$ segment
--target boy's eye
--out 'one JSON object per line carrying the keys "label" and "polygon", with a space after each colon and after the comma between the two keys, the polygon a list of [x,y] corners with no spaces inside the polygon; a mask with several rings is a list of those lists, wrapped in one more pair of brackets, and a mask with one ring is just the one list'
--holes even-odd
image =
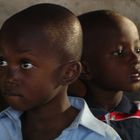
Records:
{"label": "boy's eye", "polygon": [[21,64],[21,68],[26,69],[30,69],[34,66],[32,64],[28,62],[25,62]]}
{"label": "boy's eye", "polygon": [[139,54],[140,52],[140,48],[135,48],[135,52]]}
{"label": "boy's eye", "polygon": [[117,56],[123,56],[123,52],[117,51],[116,51],[112,53],[114,54],[112,55]]}
{"label": "boy's eye", "polygon": [[124,56],[126,53],[122,47],[121,46],[117,49],[119,50],[114,51],[113,54],[115,56]]}
{"label": "boy's eye", "polygon": [[7,66],[8,64],[4,59],[0,58],[0,66],[3,67]]}

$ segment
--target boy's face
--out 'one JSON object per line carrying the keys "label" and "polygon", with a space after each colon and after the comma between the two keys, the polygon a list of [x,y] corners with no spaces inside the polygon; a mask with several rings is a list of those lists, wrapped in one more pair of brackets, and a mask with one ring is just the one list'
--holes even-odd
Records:
{"label": "boy's face", "polygon": [[[135,26],[132,22],[128,21],[124,21],[120,27],[120,31],[116,31],[115,29],[110,29],[105,31],[107,32],[103,32],[104,36],[103,41],[100,41],[99,46],[94,46],[97,47],[93,49],[93,53],[91,53],[89,60],[90,70],[92,73],[92,82],[102,88],[108,90],[116,91],[120,90],[131,91],[140,89],[140,44],[138,32]],[[92,42],[93,46],[95,45]]]}
{"label": "boy's face", "polygon": [[43,47],[43,42],[34,42],[29,39],[29,40],[22,38],[24,39],[18,40],[14,40],[10,41],[5,39],[4,42],[0,42],[0,82],[2,90],[2,93],[4,97],[9,104],[17,109],[22,110],[26,110],[40,105],[44,103],[46,103],[54,97],[58,92],[57,93],[59,74],[60,76],[60,64],[58,58],[53,55],[50,50]]}

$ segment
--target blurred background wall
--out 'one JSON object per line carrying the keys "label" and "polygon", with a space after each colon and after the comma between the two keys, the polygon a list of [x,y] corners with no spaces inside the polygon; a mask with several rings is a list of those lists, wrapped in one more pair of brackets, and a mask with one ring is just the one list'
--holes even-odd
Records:
{"label": "blurred background wall", "polygon": [[[140,0],[0,0],[0,26],[2,25],[3,21],[13,14],[29,6],[34,4],[46,2],[47,3],[53,3],[61,5],[66,7],[71,10],[77,15],[90,11],[100,9],[109,9],[114,10],[128,17],[135,22],[140,32]],[[137,100],[140,100],[140,92],[136,92],[138,93],[130,94],[129,93],[130,98]]]}
{"label": "blurred background wall", "polygon": [[0,0],[0,25],[1,25],[3,21],[11,15],[20,10],[28,6],[33,4],[45,2],[48,3],[54,3],[62,5],[68,8],[73,11],[76,15],[78,15],[85,12],[98,9],[108,9],[115,10],[132,19],[137,25],[140,30],[140,14],[139,16],[140,8],[140,0]]}

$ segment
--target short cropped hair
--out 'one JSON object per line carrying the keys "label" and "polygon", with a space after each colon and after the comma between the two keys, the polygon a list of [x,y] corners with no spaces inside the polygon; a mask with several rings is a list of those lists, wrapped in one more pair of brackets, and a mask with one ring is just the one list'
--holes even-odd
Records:
{"label": "short cropped hair", "polygon": [[52,50],[57,52],[61,58],[61,59],[66,60],[72,59],[76,60],[80,60],[82,49],[82,31],[78,18],[70,11],[66,8],[63,7],[59,5],[53,4],[44,3],[42,4],[38,4],[27,8],[19,12],[12,16],[4,22],[0,31],[0,33],[1,39],[10,38],[16,39],[23,36],[30,35],[30,31],[31,32],[38,30],[41,30],[44,34],[47,39],[47,37],[49,38],[47,44],[46,42],[46,47],[49,47],[48,46],[53,49]]}
{"label": "short cropped hair", "polygon": [[120,30],[121,20],[121,19],[126,17],[121,16],[118,12],[110,10],[95,10],[97,11],[92,11],[78,16],[79,19],[82,26],[83,34],[83,53],[82,57],[83,59],[87,59],[91,49],[93,49],[95,45],[98,41],[103,40],[105,35],[104,31],[112,28],[113,29]]}

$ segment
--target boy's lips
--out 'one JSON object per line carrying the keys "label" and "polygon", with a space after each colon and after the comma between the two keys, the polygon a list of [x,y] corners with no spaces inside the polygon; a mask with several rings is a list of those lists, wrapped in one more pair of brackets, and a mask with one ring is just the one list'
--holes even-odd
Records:
{"label": "boy's lips", "polygon": [[2,92],[2,95],[5,96],[15,96],[24,97],[22,95],[14,91],[7,90],[7,91]]}
{"label": "boy's lips", "polygon": [[5,96],[17,96],[22,97],[21,93],[19,91],[16,83],[12,83],[8,82],[4,84],[6,85],[2,86],[4,87],[2,90],[2,95]]}
{"label": "boy's lips", "polygon": [[140,72],[134,72],[136,73],[132,73],[130,76],[130,78],[132,82],[136,82],[140,81]]}

